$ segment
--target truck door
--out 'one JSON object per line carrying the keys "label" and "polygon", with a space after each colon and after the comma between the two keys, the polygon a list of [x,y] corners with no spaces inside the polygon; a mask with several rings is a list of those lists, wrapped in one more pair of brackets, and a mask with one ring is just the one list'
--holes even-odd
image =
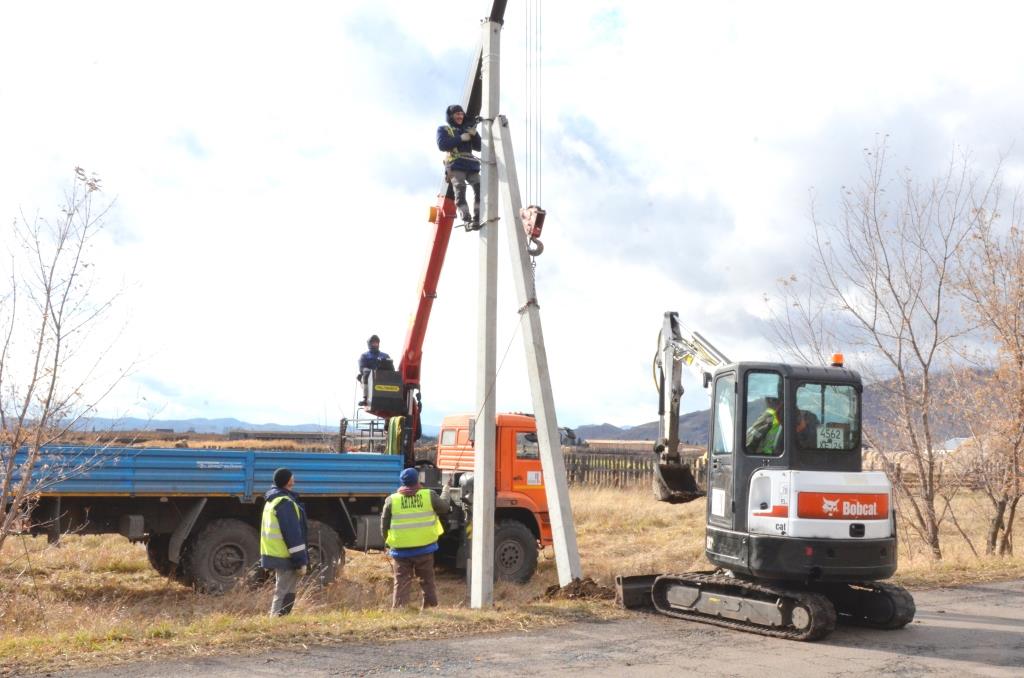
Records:
{"label": "truck door", "polygon": [[515,450],[511,455],[512,478],[511,489],[515,492],[519,492],[533,501],[535,505],[543,510],[546,505],[546,499],[545,488],[539,453],[539,445],[536,432],[529,430],[510,430],[510,447],[505,449]]}
{"label": "truck door", "polygon": [[708,463],[708,525],[729,529],[733,528],[734,515],[733,496],[733,456],[736,444],[736,374],[731,372],[718,375],[714,383],[714,395],[711,438]]}

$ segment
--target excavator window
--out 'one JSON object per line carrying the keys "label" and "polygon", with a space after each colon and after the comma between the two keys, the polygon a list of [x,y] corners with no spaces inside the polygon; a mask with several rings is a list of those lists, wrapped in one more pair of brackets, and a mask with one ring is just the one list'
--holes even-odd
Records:
{"label": "excavator window", "polygon": [[750,371],[746,376],[745,431],[745,450],[747,454],[755,455],[776,456],[781,455],[784,448],[783,439],[784,423],[784,405],[781,375],[775,372],[762,372]]}
{"label": "excavator window", "polygon": [[715,396],[714,405],[715,409],[712,454],[732,454],[734,445],[734,428],[736,404],[735,383],[735,375],[729,374],[719,378],[715,383]]}
{"label": "excavator window", "polygon": [[796,441],[801,449],[847,451],[855,449],[860,444],[860,423],[858,395],[854,386],[847,384],[804,383],[796,389],[797,418],[795,424]]}

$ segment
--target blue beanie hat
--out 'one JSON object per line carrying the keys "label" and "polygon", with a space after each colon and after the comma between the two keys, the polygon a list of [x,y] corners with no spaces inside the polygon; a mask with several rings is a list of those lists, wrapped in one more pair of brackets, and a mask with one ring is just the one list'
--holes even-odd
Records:
{"label": "blue beanie hat", "polygon": [[419,474],[416,468],[405,468],[400,475],[400,482],[405,486],[411,487],[419,484]]}

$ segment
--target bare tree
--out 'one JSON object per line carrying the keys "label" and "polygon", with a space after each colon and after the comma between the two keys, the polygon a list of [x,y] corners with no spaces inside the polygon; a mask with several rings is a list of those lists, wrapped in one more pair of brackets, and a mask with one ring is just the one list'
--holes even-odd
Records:
{"label": "bare tree", "polygon": [[1009,227],[1001,228],[1004,218],[995,206],[979,205],[976,209],[978,223],[962,255],[962,274],[958,281],[958,289],[967,302],[965,310],[983,336],[995,346],[994,367],[977,397],[981,404],[976,410],[985,420],[976,427],[973,437],[982,488],[990,500],[992,510],[986,542],[986,553],[1005,555],[1013,553],[1013,527],[1017,508],[1024,492],[1022,477],[1024,470],[1024,234],[1020,226],[1024,212],[1019,193],[1010,204]]}
{"label": "bare tree", "polygon": [[9,535],[26,527],[26,522],[43,488],[88,466],[89,457],[73,457],[73,464],[48,464],[43,449],[76,426],[114,386],[120,377],[111,378],[105,387],[94,384],[97,372],[111,345],[97,345],[90,333],[118,295],[97,299],[94,261],[90,260],[91,246],[111,205],[100,206],[101,179],[78,167],[56,218],[16,218],[4,240],[12,244],[7,289],[0,294],[0,548]]}
{"label": "bare tree", "polygon": [[[952,159],[941,175],[924,183],[906,172],[892,174],[887,161],[887,149],[884,140],[864,152],[864,174],[856,186],[843,187],[836,218],[824,218],[812,202],[813,233],[810,272],[802,287],[795,278],[780,287],[782,307],[772,318],[777,346],[794,356],[820,355],[829,338],[854,346],[856,366],[874,379],[872,386],[881,398],[879,424],[865,426],[865,441],[879,451],[912,526],[937,560],[942,557],[939,528],[946,514],[936,504],[944,478],[935,415],[940,406],[934,384],[935,375],[948,365],[954,344],[966,331],[952,290],[959,254],[978,224],[979,206],[988,206],[994,198],[994,182],[983,183],[975,177],[966,159]],[[906,473],[895,473],[897,460],[907,463]]]}

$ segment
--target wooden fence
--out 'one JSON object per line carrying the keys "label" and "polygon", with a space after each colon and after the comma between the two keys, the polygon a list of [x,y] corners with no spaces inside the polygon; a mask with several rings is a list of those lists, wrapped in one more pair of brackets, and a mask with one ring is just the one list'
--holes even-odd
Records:
{"label": "wooden fence", "polygon": [[655,458],[653,454],[644,455],[630,454],[593,454],[574,452],[565,452],[564,458],[568,483],[572,485],[583,485],[603,487],[629,487],[650,486]]}

